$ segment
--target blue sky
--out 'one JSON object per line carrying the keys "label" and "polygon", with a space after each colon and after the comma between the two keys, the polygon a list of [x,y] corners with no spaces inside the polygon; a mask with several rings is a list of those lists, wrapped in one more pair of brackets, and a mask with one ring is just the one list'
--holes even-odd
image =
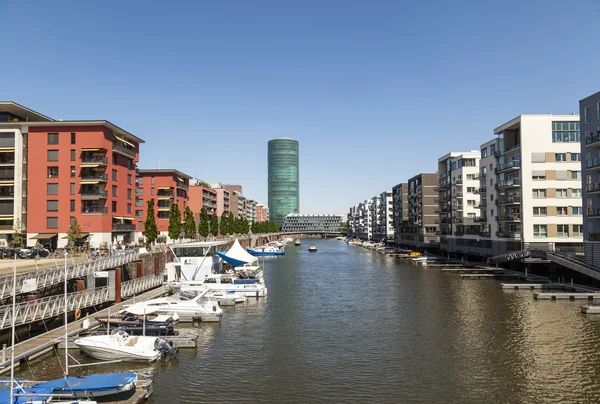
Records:
{"label": "blue sky", "polygon": [[245,195],[267,203],[266,158],[268,139],[288,136],[300,140],[301,213],[346,212],[349,207],[421,172],[435,171],[437,158],[450,151],[473,150],[493,136],[492,129],[522,113],[567,113],[578,110],[578,100],[599,90],[596,70],[600,57],[594,49],[594,29],[600,17],[600,2],[591,0],[415,1],[212,1],[57,1],[53,2],[0,0],[0,33],[4,46],[0,99],[13,100],[57,119],[107,119],[144,139],[140,168],[175,168],[208,181],[243,184]]}

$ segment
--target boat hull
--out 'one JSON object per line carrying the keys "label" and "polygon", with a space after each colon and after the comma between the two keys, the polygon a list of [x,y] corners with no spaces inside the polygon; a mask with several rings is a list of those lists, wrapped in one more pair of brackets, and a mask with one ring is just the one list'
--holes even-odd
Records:
{"label": "boat hull", "polygon": [[105,347],[92,346],[84,344],[78,344],[76,343],[84,353],[96,359],[109,361],[112,360],[116,360],[140,362],[151,362],[160,358],[161,354],[160,352],[149,353],[147,354],[137,353],[121,349],[103,348]]}
{"label": "boat hull", "polygon": [[260,251],[249,249],[248,248],[247,252],[252,255],[255,256],[280,256],[285,255],[285,251]]}

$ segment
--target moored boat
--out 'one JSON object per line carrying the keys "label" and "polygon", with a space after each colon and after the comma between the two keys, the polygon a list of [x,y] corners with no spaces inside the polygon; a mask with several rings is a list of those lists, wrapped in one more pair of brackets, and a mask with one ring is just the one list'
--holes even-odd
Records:
{"label": "moored boat", "polygon": [[313,244],[309,246],[308,251],[311,252],[317,252],[317,247]]}
{"label": "moored boat", "polygon": [[301,240],[299,239],[295,239],[294,241],[294,245],[296,246],[300,246],[301,244]]}
{"label": "moored boat", "polygon": [[285,250],[274,245],[268,245],[266,246],[256,247],[252,249],[247,247],[246,251],[250,254],[254,256],[285,255]]}
{"label": "moored boat", "polygon": [[125,309],[108,317],[96,317],[96,319],[104,328],[117,329],[127,332],[130,335],[142,335],[145,331],[145,335],[152,336],[176,335],[175,326],[179,323],[179,318],[176,314],[172,315],[156,315],[155,311],[149,309],[144,313],[133,313]]}
{"label": "moored boat", "polygon": [[59,394],[64,398],[72,397],[75,398],[90,398],[112,396],[135,390],[137,379],[137,374],[132,372],[116,372],[107,374],[93,374],[86,376],[66,376],[34,385],[35,388],[42,388],[51,390],[53,394]]}
{"label": "moored boat", "polygon": [[74,341],[77,346],[88,355],[99,360],[111,360],[134,361],[149,362],[157,360],[164,354],[175,355],[177,351],[169,345],[166,341],[157,337],[149,336],[131,336],[123,331],[118,331],[110,335],[97,335],[80,338]]}
{"label": "moored boat", "polygon": [[199,320],[205,322],[217,322],[221,320],[223,312],[218,303],[209,290],[182,290],[176,295],[166,298],[157,298],[135,304],[128,307],[128,310],[134,310],[139,313],[146,309],[155,310],[159,314],[172,315],[177,314],[181,321],[188,320],[188,321]]}
{"label": "moored boat", "polygon": [[591,302],[584,305],[580,306],[581,312],[587,314],[600,314],[600,302]]}

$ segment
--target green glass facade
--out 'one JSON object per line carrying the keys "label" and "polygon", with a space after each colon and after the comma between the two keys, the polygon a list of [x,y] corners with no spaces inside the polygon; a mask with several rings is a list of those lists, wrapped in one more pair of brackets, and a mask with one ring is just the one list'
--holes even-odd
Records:
{"label": "green glass facade", "polygon": [[274,139],[268,142],[268,200],[270,220],[275,222],[281,226],[284,222],[286,215],[293,213],[299,213],[299,144],[297,140],[282,138],[280,139]]}

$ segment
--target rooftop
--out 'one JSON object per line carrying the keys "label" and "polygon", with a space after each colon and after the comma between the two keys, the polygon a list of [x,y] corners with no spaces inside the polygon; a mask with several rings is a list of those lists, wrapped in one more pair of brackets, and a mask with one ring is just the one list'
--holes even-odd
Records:
{"label": "rooftop", "polygon": [[139,171],[140,175],[145,174],[171,174],[188,179],[192,179],[192,177],[178,170],[174,169],[140,169]]}

